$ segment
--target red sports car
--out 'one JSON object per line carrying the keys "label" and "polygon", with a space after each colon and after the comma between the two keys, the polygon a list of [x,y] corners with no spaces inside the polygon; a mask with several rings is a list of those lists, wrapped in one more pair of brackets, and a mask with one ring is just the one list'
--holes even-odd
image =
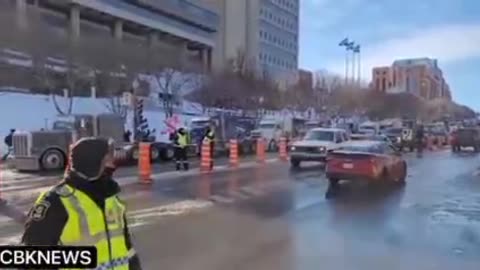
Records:
{"label": "red sports car", "polygon": [[372,182],[383,182],[388,181],[393,183],[404,184],[407,176],[407,164],[398,151],[394,146],[388,143],[379,141],[350,141],[345,143],[339,149],[329,153],[327,157],[326,170],[326,175],[330,183],[330,187],[336,187],[340,180],[349,180],[353,181],[360,180],[364,180]]}

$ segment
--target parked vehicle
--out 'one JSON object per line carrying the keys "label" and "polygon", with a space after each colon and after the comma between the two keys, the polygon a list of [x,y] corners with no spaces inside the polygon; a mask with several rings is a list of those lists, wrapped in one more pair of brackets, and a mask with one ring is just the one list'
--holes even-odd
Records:
{"label": "parked vehicle", "polygon": [[480,132],[478,128],[460,128],[453,132],[452,133],[452,143],[451,147],[453,152],[458,152],[462,150],[466,147],[472,147],[476,153],[480,151]]}
{"label": "parked vehicle", "polygon": [[368,121],[359,125],[358,133],[364,134],[375,135],[379,134],[380,130],[380,126],[379,124],[375,122]]}
{"label": "parked vehicle", "polygon": [[385,135],[377,135],[359,134],[351,134],[350,136],[350,140],[355,141],[379,141],[383,142],[392,143],[392,141]]}
{"label": "parked vehicle", "polygon": [[278,119],[269,118],[265,118],[260,120],[256,129],[252,131],[252,137],[257,138],[264,138],[267,143],[267,151],[275,151],[278,147],[278,143],[281,137],[284,136],[284,129],[282,121]]}
{"label": "parked vehicle", "polygon": [[410,128],[403,128],[402,131],[401,136],[401,140],[399,145],[398,148],[401,151],[405,150],[403,149],[408,149],[409,152],[413,152],[417,147],[417,143],[418,144],[415,139],[414,132],[414,130]]}
{"label": "parked vehicle", "polygon": [[300,138],[304,136],[307,130],[306,125],[306,119],[297,117],[292,117],[288,116],[283,118],[264,118],[260,120],[256,129],[252,131],[252,137],[257,138],[261,137],[266,139],[267,143],[267,151],[276,151],[278,148],[279,141],[281,137],[286,137],[289,141],[296,138]]}
{"label": "parked vehicle", "polygon": [[256,119],[253,117],[239,116],[220,112],[214,116],[210,117],[203,117],[193,118],[190,123],[190,129],[189,127],[192,143],[196,146],[198,155],[200,152],[203,138],[210,123],[214,124],[215,130],[215,153],[224,154],[228,153],[229,145],[229,140],[234,139],[238,140],[239,154],[253,154],[256,149],[256,139],[251,136],[251,131],[255,128]]}
{"label": "parked vehicle", "polygon": [[427,135],[433,138],[433,143],[436,145],[444,145],[448,144],[449,136],[449,132],[448,134],[447,128],[443,122],[438,122],[426,125],[425,126],[425,130]]}
{"label": "parked vehicle", "polygon": [[407,176],[407,164],[401,156],[401,153],[390,144],[384,142],[374,141],[351,141],[345,143],[339,148],[329,153],[327,157],[326,170],[326,175],[331,188],[336,188],[341,180],[356,181],[364,181],[380,183],[384,182],[388,182],[400,184],[404,184]]}
{"label": "parked vehicle", "polygon": [[65,168],[67,161],[67,155],[70,145],[75,141],[83,137],[96,136],[111,138],[115,141],[115,159],[122,161],[127,160],[130,154],[131,144],[123,141],[124,125],[123,119],[119,116],[114,114],[100,114],[98,115],[76,115],[60,117],[54,122],[51,130],[44,130],[25,132],[16,132],[13,137],[14,159],[14,164],[17,170],[24,171],[55,170],[59,170]]}
{"label": "parked vehicle", "polygon": [[389,128],[384,131],[384,135],[390,140],[393,145],[398,148],[402,148],[402,136],[403,128],[393,127],[391,128]]}
{"label": "parked vehicle", "polygon": [[294,142],[290,147],[290,156],[291,166],[294,168],[299,168],[302,161],[309,161],[326,162],[326,157],[328,152],[338,148],[342,143],[348,140],[348,137],[345,130],[333,128],[316,128],[307,132],[306,136],[302,140]]}

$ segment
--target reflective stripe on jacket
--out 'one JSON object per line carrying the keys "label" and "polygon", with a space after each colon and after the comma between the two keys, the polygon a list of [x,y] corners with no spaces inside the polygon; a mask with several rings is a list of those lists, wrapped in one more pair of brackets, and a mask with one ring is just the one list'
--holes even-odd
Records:
{"label": "reflective stripe on jacket", "polygon": [[129,259],[136,255],[133,249],[128,250],[124,233],[125,225],[125,207],[116,195],[105,199],[105,211],[98,207],[96,203],[85,193],[68,185],[62,185],[56,191],[60,196],[61,201],[67,212],[68,218],[60,238],[60,245],[87,246],[95,246],[97,250],[97,270],[107,269],[120,270],[129,270]]}
{"label": "reflective stripe on jacket", "polygon": [[186,134],[177,133],[177,142],[179,146],[183,148],[187,146],[188,144],[188,135]]}

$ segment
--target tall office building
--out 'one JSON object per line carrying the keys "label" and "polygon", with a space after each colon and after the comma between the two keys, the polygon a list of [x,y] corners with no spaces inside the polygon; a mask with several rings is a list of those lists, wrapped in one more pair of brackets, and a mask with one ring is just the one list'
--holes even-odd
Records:
{"label": "tall office building", "polygon": [[179,60],[188,64],[202,67],[208,70],[211,64],[212,50],[215,45],[219,20],[218,14],[195,3],[200,0],[195,1],[183,0],[97,0],[93,1],[79,0],[0,0],[2,9],[12,8],[16,10],[21,25],[29,25],[29,9],[35,6],[41,11],[43,19],[53,28],[63,33],[79,39],[90,36],[105,37],[112,36],[125,42],[146,42],[168,51],[174,50],[180,54]]}
{"label": "tall office building", "polygon": [[234,59],[238,53],[242,52],[253,66],[266,73],[282,85],[296,82],[298,77],[299,25],[299,0],[199,0],[215,9],[220,15],[220,22],[216,45],[214,50],[213,61],[214,68],[221,69],[230,59]]}

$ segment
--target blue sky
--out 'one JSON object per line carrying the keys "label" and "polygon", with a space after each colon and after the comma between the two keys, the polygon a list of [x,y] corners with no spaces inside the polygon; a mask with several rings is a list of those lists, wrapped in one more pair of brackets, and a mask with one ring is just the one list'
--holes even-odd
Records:
{"label": "blue sky", "polygon": [[325,69],[342,74],[344,69],[344,50],[338,47],[339,40],[347,36],[362,45],[362,77],[370,79],[372,66],[390,65],[395,59],[421,57],[437,58],[447,81],[450,85],[454,100],[480,111],[480,1],[476,0],[358,0],[301,0],[300,45],[300,67],[311,70]]}

